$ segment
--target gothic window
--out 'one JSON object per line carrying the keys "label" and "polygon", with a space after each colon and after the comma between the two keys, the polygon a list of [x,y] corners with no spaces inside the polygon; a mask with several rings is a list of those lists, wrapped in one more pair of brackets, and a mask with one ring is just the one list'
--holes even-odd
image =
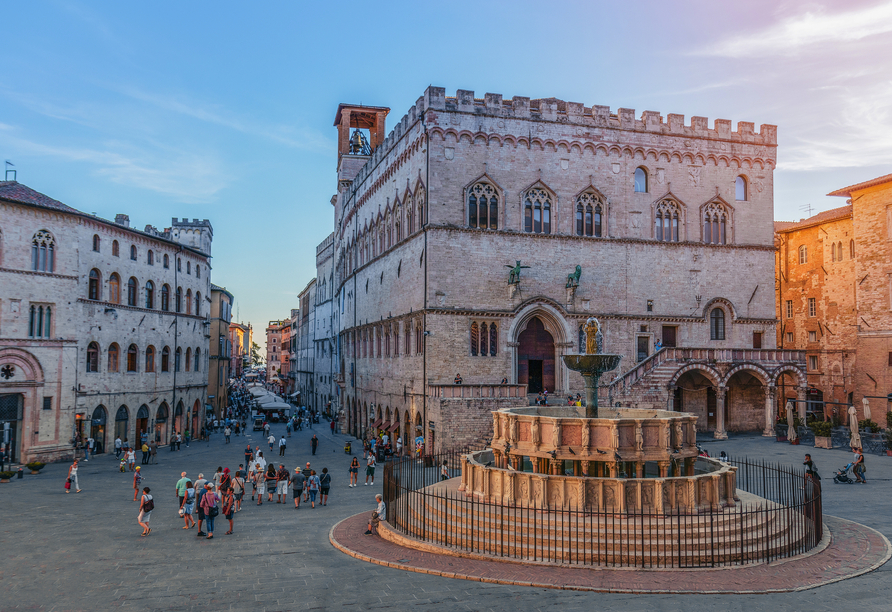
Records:
{"label": "gothic window", "polygon": [[182,288],[178,286],[176,290],[175,301],[175,309],[177,313],[182,312],[182,301],[183,297],[182,292]]}
{"label": "gothic window", "polygon": [[54,238],[51,233],[46,230],[41,230],[36,232],[32,239],[32,270],[36,271],[53,273],[54,269],[54,257],[55,243]]}
{"label": "gothic window", "polygon": [[586,191],[577,198],[576,217],[576,234],[580,236],[589,236],[602,237],[602,224],[604,208],[605,208],[603,200],[593,191]]}
{"label": "gothic window", "polygon": [[95,252],[100,252],[100,245],[101,241],[99,236],[95,234],[94,233],[92,244],[93,244],[92,249]]}
{"label": "gothic window", "polygon": [[498,336],[496,323],[476,322],[471,322],[470,335],[470,348],[472,356],[495,356],[497,353]]}
{"label": "gothic window", "polygon": [[836,263],[837,259],[837,246],[835,242],[831,244],[831,261]]}
{"label": "gothic window", "polygon": [[376,346],[377,352],[377,357],[380,358],[382,357],[382,331],[380,327],[375,329]]}
{"label": "gothic window", "polygon": [[728,243],[727,235],[730,218],[730,214],[724,205],[718,201],[713,201],[704,206],[703,211],[703,242],[709,244],[719,244],[723,245]]}
{"label": "gothic window", "polygon": [[841,240],[837,245],[837,260],[839,261],[843,261],[843,246]]}
{"label": "gothic window", "polygon": [[803,245],[799,247],[798,251],[799,259],[799,264],[806,264],[808,261],[808,256],[807,247]]}
{"label": "gothic window", "polygon": [[195,307],[195,313],[197,316],[201,316],[201,296],[200,292],[196,292]]}
{"label": "gothic window", "polygon": [[170,358],[170,349],[166,346],[162,349],[161,360],[161,372],[169,372],[170,366],[169,362]]}
{"label": "gothic window", "polygon": [[747,201],[747,184],[746,179],[742,176],[738,176],[735,181],[735,201]]}
{"label": "gothic window", "polygon": [[174,371],[178,373],[181,369],[182,349],[178,347],[175,352],[175,356]]}
{"label": "gothic window", "polygon": [[109,278],[109,301],[116,304],[120,304],[121,297],[120,290],[120,276],[116,273],[112,273]]}
{"label": "gothic window", "polygon": [[150,265],[154,265],[154,253],[150,248],[147,253],[147,264]]}
{"label": "gothic window", "polygon": [[855,243],[853,239],[850,242],[849,248],[850,252],[850,258],[853,259],[855,258]]}
{"label": "gothic window", "polygon": [[498,229],[498,220],[499,198],[496,189],[488,183],[484,182],[475,183],[469,190],[468,201],[468,226],[474,228],[487,229]]}
{"label": "gothic window", "polygon": [[723,308],[717,307],[710,312],[710,340],[725,340],[725,314]]}
{"label": "gothic window", "polygon": [[116,257],[119,257],[119,244],[117,240],[114,240],[112,244],[112,255]]}
{"label": "gothic window", "polygon": [[88,299],[93,300],[100,300],[100,286],[101,280],[99,271],[96,269],[92,269],[89,273]]}
{"label": "gothic window", "polygon": [[135,344],[131,344],[128,349],[127,354],[127,372],[137,372],[138,354],[138,350]]}
{"label": "gothic window", "polygon": [[135,245],[131,245],[130,254],[130,259],[136,262],[138,258],[137,253],[137,248]]}
{"label": "gothic window", "polygon": [[87,348],[86,359],[86,373],[94,373],[99,371],[99,345],[95,342],[90,342]]}
{"label": "gothic window", "polygon": [[166,253],[165,255],[164,253],[162,263],[163,261],[163,268],[168,269],[169,269],[169,257]]}
{"label": "gothic window", "polygon": [[30,305],[29,331],[28,334],[30,338],[48,338],[51,336],[52,314],[52,310],[50,306],[38,305]]}
{"label": "gothic window", "polygon": [[154,284],[151,280],[147,281],[144,289],[145,295],[145,308],[150,309],[154,308]]}
{"label": "gothic window", "polygon": [[385,333],[384,340],[384,357],[390,357],[390,352],[391,336],[389,328]]}
{"label": "gothic window", "polygon": [[191,372],[192,349],[189,346],[186,351],[185,362],[185,372]]}
{"label": "gothic window", "polygon": [[187,316],[192,314],[192,294],[191,289],[187,289],[185,300],[186,312]]}
{"label": "gothic window", "polygon": [[[416,191],[415,195],[415,199],[417,211],[417,225],[419,230],[421,230],[425,223],[424,210],[426,199],[426,192],[423,187],[419,187]],[[495,208],[497,214],[497,201]]]}
{"label": "gothic window", "polygon": [[161,310],[166,311],[170,311],[170,288],[168,284],[163,284],[161,291]]}
{"label": "gothic window", "polygon": [[395,229],[395,242],[399,242],[402,238],[401,229],[402,231],[401,220],[402,208],[398,203],[395,209],[394,219]]}
{"label": "gothic window", "polygon": [[423,353],[423,332],[421,322],[417,322],[415,328],[415,352],[419,355]]}
{"label": "gothic window", "polygon": [[182,262],[181,258],[178,257],[177,260],[177,271],[180,272],[182,271]]}
{"label": "gothic window", "polygon": [[383,220],[377,224],[378,228],[378,253],[383,254],[385,250],[385,235],[384,224]]}
{"label": "gothic window", "polygon": [[496,323],[490,323],[489,328],[489,346],[490,356],[497,356],[498,340],[498,331]]}
{"label": "gothic window", "polygon": [[657,203],[655,210],[655,217],[654,236],[657,241],[675,242],[679,242],[679,227],[681,215],[680,205],[675,200],[669,199],[664,199]]}
{"label": "gothic window", "polygon": [[414,201],[412,196],[409,192],[406,196],[404,203],[406,214],[406,235],[408,236],[414,233],[415,229],[414,218]]}
{"label": "gothic window", "polygon": [[546,190],[539,188],[532,188],[524,196],[524,231],[528,232],[549,234],[551,229],[551,208],[552,204],[550,195]]}
{"label": "gothic window", "polygon": [[[400,342],[399,323],[394,323],[393,326],[392,336],[393,340],[393,350],[392,357],[399,357],[399,346]],[[323,357],[324,355],[324,344],[323,346]]]}
{"label": "gothic window", "polygon": [[199,373],[200,369],[201,357],[201,352],[200,348],[196,348],[194,356],[194,371]]}
{"label": "gothic window", "polygon": [[411,325],[408,321],[405,323],[404,336],[404,346],[403,355],[410,355],[411,343]]}
{"label": "gothic window", "polygon": [[200,266],[198,265],[197,264],[195,268],[196,276],[197,278],[201,278],[200,270]]}
{"label": "gothic window", "polygon": [[138,285],[137,280],[133,277],[131,277],[128,282],[127,293],[127,306],[137,306],[137,297]]}
{"label": "gothic window", "polygon": [[482,323],[480,329],[480,356],[486,356],[488,352],[488,341],[489,339],[488,326],[486,323]]}
{"label": "gothic window", "polygon": [[191,262],[189,261],[187,261],[186,271],[188,275],[191,275]]}
{"label": "gothic window", "polygon": [[120,348],[116,343],[112,343],[108,349],[108,372],[119,372],[119,366]]}
{"label": "gothic window", "polygon": [[479,329],[478,324],[475,322],[471,324],[471,328],[470,332],[471,334],[470,340],[471,346],[471,356],[478,356],[479,340]]}
{"label": "gothic window", "polygon": [[648,190],[648,175],[646,169],[642,167],[638,167],[635,171],[634,176],[634,191],[638,193],[646,193]]}
{"label": "gothic window", "polygon": [[145,372],[155,372],[155,350],[153,346],[148,346],[145,353]]}

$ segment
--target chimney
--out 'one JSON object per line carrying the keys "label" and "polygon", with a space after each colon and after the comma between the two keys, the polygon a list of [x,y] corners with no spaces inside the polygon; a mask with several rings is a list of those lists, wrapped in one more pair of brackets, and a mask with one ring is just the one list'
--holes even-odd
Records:
{"label": "chimney", "polygon": [[129,215],[123,214],[117,214],[115,217],[115,224],[121,225],[125,227],[129,227],[130,225]]}

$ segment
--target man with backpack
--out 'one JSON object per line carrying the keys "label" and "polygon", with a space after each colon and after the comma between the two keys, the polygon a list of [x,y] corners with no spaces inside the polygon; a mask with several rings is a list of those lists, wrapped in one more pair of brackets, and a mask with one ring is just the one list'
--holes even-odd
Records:
{"label": "man with backpack", "polygon": [[327,468],[322,468],[322,474],[320,478],[320,500],[322,505],[325,506],[327,505],[327,498],[329,494],[331,483],[331,476],[328,472]]}

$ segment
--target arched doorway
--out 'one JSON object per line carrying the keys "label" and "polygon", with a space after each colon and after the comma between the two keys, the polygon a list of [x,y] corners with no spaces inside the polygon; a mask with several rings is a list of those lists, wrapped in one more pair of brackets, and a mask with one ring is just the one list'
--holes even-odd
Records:
{"label": "arched doorway", "polygon": [[94,453],[104,453],[106,443],[107,411],[103,405],[99,405],[94,409],[91,422],[91,430],[90,435],[94,440]]}
{"label": "arched doorway", "polygon": [[183,417],[184,405],[181,399],[177,404],[174,415],[174,430],[178,433],[183,432]]}
{"label": "arched doorway", "polygon": [[763,378],[764,374],[754,369],[743,368],[735,372],[726,380],[725,423],[727,430],[736,431],[750,431],[763,429],[765,424],[766,388],[767,376]]}
{"label": "arched doorway", "polygon": [[123,441],[128,441],[129,423],[129,413],[128,409],[125,405],[121,405],[117,411],[115,421],[115,435],[116,439],[119,438]]}
{"label": "arched doorway", "polygon": [[155,419],[155,425],[154,438],[156,442],[163,444],[167,439],[169,411],[168,406],[166,402],[162,402],[157,411]]}
{"label": "arched doorway", "polygon": [[142,444],[142,435],[148,433],[148,427],[149,409],[145,404],[139,407],[136,417],[136,433],[134,442],[135,448]]}
{"label": "arched doorway", "polygon": [[553,335],[547,331],[543,323],[539,317],[532,317],[525,328],[518,336],[517,380],[519,384],[528,384],[528,393],[539,393],[546,389],[553,392],[555,388],[555,347]]}
{"label": "arched doorway", "polygon": [[198,438],[198,435],[200,423],[200,410],[201,406],[200,402],[197,398],[194,403],[192,408],[191,425],[191,434],[192,438]]}
{"label": "arched doorway", "polygon": [[[19,459],[21,455],[21,443],[22,426],[24,407],[24,394],[2,394],[0,397],[0,430],[2,430],[5,423],[9,423],[10,427],[10,437],[7,447],[7,462],[10,463]],[[0,443],[4,440],[0,437]]]}
{"label": "arched doorway", "polygon": [[691,367],[692,368],[682,372],[671,385],[675,385],[675,407],[677,411],[693,413],[698,416],[697,426],[699,430],[713,431],[717,428],[718,404],[717,390],[719,377],[715,373],[702,369]]}

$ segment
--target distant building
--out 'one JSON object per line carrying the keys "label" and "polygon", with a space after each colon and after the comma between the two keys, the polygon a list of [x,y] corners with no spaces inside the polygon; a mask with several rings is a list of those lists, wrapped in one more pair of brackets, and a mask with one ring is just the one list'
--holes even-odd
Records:
{"label": "distant building", "polygon": [[315,366],[316,358],[315,327],[315,315],[317,280],[313,278],[298,295],[300,307],[297,329],[299,337],[295,339],[296,388],[300,395],[300,401],[302,405],[314,411],[319,412],[317,392]]}
{"label": "distant building", "polygon": [[[808,385],[805,397],[811,409],[829,418],[835,415],[845,420],[845,406],[852,403],[863,419],[863,398],[870,400],[873,420],[885,426],[885,413],[889,411],[888,394],[892,392],[892,175],[886,175],[829,193],[849,199],[846,206],[823,212],[798,222],[776,222],[775,227],[778,247],[776,259],[777,312],[780,322],[777,333],[778,347],[805,350]],[[788,399],[796,396],[788,388],[784,394]]]}
{"label": "distant building", "polygon": [[290,352],[289,342],[290,338],[290,324],[289,319],[270,321],[266,329],[266,365],[267,373],[266,382],[277,385],[279,391],[284,392],[285,384],[290,366],[289,356]]}
{"label": "distant building", "polygon": [[231,375],[236,378],[241,377],[244,371],[252,365],[252,329],[251,324],[235,323],[230,323],[230,341],[232,345],[232,354],[230,368]]}
{"label": "distant building", "polygon": [[209,345],[210,361],[208,376],[208,395],[209,403],[213,408],[215,416],[219,419],[227,416],[228,383],[231,373],[232,344],[230,338],[229,330],[231,323],[231,315],[234,298],[231,292],[222,287],[212,284],[211,293]]}
{"label": "distant building", "polygon": [[131,227],[128,215],[117,215],[114,222],[83,213],[17,182],[0,182],[0,423],[9,424],[11,435],[10,451],[15,461],[71,459],[74,441],[92,437],[103,452],[112,449],[116,436],[138,444],[142,434],[165,445],[172,431],[199,430],[204,421],[208,381],[208,345],[211,244],[214,232],[208,220],[173,219],[171,227],[160,231],[150,225],[141,231]]}

